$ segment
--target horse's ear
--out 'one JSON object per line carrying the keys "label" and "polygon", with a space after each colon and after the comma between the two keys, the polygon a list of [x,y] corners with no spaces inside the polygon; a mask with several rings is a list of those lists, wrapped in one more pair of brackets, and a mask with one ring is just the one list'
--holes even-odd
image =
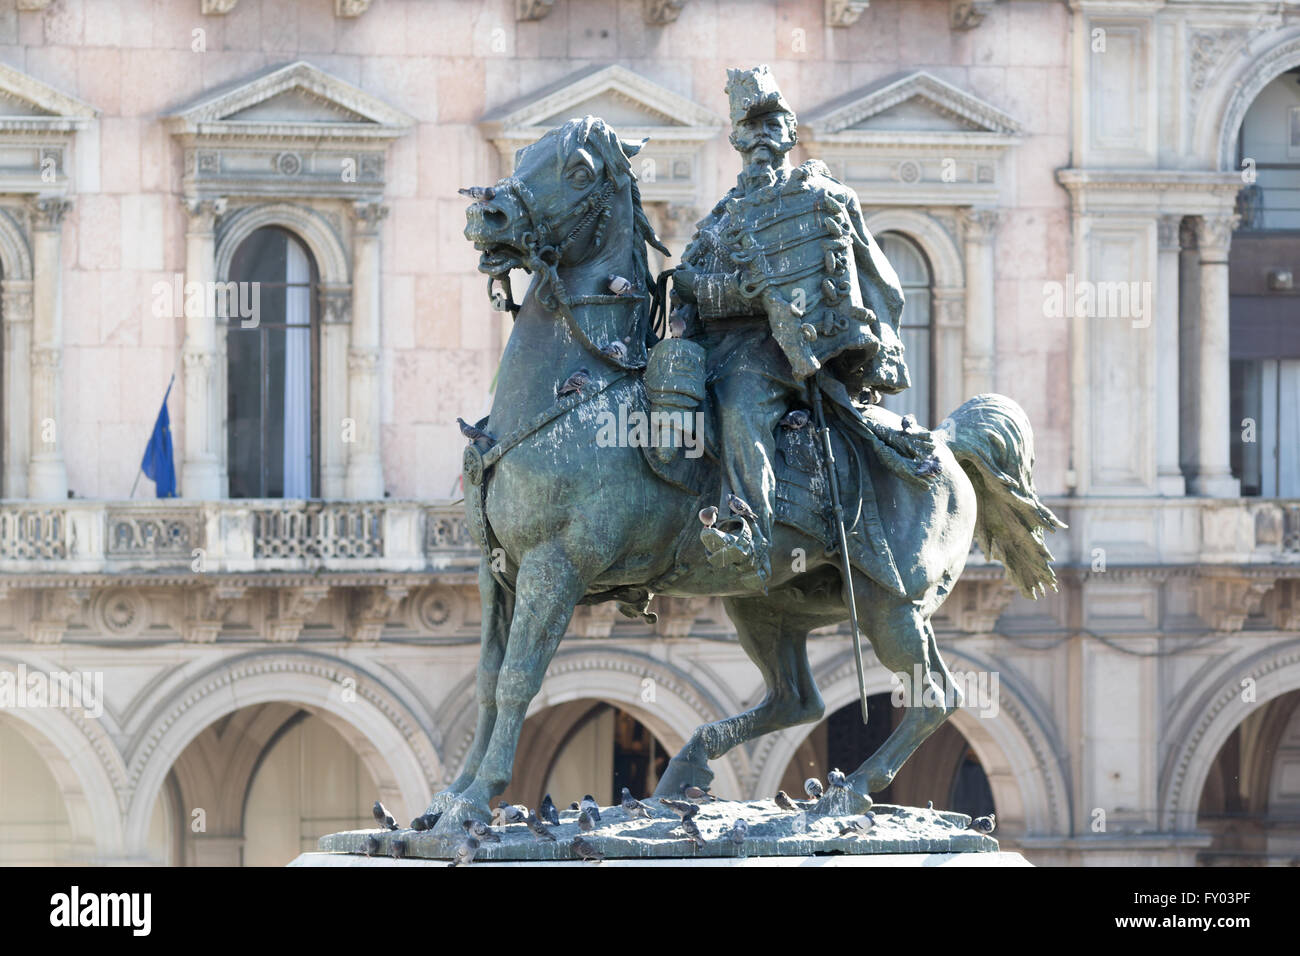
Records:
{"label": "horse's ear", "polygon": [[625,156],[630,157],[637,155],[649,141],[649,137],[645,137],[640,142],[636,142],[620,139],[619,144],[621,149]]}

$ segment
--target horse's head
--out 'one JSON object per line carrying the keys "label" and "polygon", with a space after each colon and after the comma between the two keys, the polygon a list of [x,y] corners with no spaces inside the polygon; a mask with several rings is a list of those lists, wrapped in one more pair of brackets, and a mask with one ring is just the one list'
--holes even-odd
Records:
{"label": "horse's head", "polygon": [[[515,174],[490,187],[462,188],[461,193],[475,200],[468,209],[465,235],[481,253],[479,270],[491,276],[503,276],[513,269],[571,265],[589,259],[602,244],[606,222],[620,212],[640,239],[662,249],[643,213],[630,159],[644,144],[624,142],[604,120],[590,116],[573,119],[517,152]],[[638,258],[644,263],[644,245]]]}

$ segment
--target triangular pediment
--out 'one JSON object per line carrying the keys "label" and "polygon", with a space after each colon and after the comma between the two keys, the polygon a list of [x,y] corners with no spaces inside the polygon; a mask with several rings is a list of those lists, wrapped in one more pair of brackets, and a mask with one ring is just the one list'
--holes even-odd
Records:
{"label": "triangular pediment", "polygon": [[588,69],[504,106],[488,115],[482,124],[489,136],[533,137],[570,119],[590,114],[603,118],[621,132],[628,130],[658,132],[659,136],[682,136],[696,138],[713,135],[724,126],[725,120],[688,99],[624,67],[612,65]]}
{"label": "triangular pediment", "polygon": [[1009,137],[1017,134],[1021,127],[1011,116],[981,99],[923,71],[900,76],[890,77],[831,102],[800,119],[813,130],[814,138],[877,133],[904,134],[979,134]]}
{"label": "triangular pediment", "polygon": [[88,123],[98,114],[94,108],[24,73],[6,65],[0,64],[0,122],[10,126],[13,122],[57,129],[75,129]]}
{"label": "triangular pediment", "polygon": [[336,133],[376,137],[399,134],[414,124],[413,118],[360,89],[304,61],[298,61],[216,91],[206,93],[202,98],[168,114],[169,125],[174,133],[257,135],[259,128],[273,128],[282,135],[334,127]]}

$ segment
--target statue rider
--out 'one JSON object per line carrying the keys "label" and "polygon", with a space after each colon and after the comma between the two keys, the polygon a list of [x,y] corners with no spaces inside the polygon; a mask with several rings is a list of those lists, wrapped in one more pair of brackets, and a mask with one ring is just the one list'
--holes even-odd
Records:
{"label": "statue rider", "polygon": [[[721,520],[701,533],[714,567],[734,567],[743,586],[764,588],[770,577],[775,485],[775,429],[792,407],[810,405],[809,381],[842,407],[907,388],[909,379],[897,330],[904,299],[898,278],[865,225],[856,193],[833,178],[824,164],[814,160],[792,169],[787,157],[797,137],[797,120],[766,65],[747,70],[729,70],[730,141],[745,163],[736,185],[700,223],[673,276],[676,330],[705,347],[720,431],[722,465]],[[924,455],[925,434],[906,418],[901,431],[872,423],[873,434],[908,457]]]}

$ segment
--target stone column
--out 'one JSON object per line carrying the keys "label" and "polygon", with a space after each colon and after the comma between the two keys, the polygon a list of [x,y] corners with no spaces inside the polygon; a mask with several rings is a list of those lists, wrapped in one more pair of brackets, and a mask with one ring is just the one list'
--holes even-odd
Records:
{"label": "stone column", "polygon": [[31,455],[29,459],[27,497],[38,500],[67,500],[67,478],[60,437],[64,424],[61,419],[62,314],[61,309],[61,223],[71,205],[69,200],[43,197],[32,202],[33,236],[33,314],[30,359],[31,374],[29,427]]}
{"label": "stone column", "polygon": [[[199,310],[200,314],[190,315],[185,315],[185,338],[182,352],[185,402],[184,427],[184,451],[180,477],[180,494],[185,498],[218,499],[226,497],[228,490],[224,469],[225,367],[219,359],[224,353],[224,324],[219,330],[216,317]],[[194,282],[206,284],[215,281],[215,224],[226,208],[225,200],[185,200],[187,216],[185,285]]]}
{"label": "stone column", "polygon": [[1233,497],[1240,494],[1239,483],[1231,474],[1229,453],[1230,443],[1229,389],[1229,285],[1228,252],[1238,217],[1233,215],[1202,216],[1196,223],[1199,250],[1200,296],[1194,364],[1190,371],[1196,378],[1193,384],[1197,413],[1197,454],[1190,481],[1192,493],[1202,496]]}
{"label": "stone column", "polygon": [[354,207],[353,270],[353,308],[350,346],[348,356],[348,413],[353,422],[352,440],[349,444],[345,489],[347,497],[353,499],[379,499],[384,495],[384,481],[380,449],[380,384],[379,380],[381,252],[379,229],[389,209],[378,203],[357,203]]}
{"label": "stone column", "polygon": [[3,352],[4,365],[3,374],[4,389],[3,398],[5,412],[3,445],[4,465],[3,486],[0,490],[0,498],[27,498],[27,470],[31,452],[30,437],[30,417],[26,412],[31,394],[31,353],[33,308],[32,284],[30,280],[5,279],[2,285],[2,311],[4,327]]}
{"label": "stone column", "polygon": [[1185,482],[1179,465],[1180,403],[1179,374],[1179,268],[1181,215],[1161,215],[1158,220],[1158,249],[1155,328],[1156,364],[1156,427],[1157,491],[1164,496],[1184,496]]}
{"label": "stone column", "polygon": [[963,376],[956,371],[963,368],[966,321],[966,294],[964,288],[935,288],[933,292],[933,313],[932,330],[935,374],[933,383],[934,407],[931,412],[932,421],[923,424],[935,428],[965,400]]}
{"label": "stone column", "polygon": [[993,240],[998,218],[995,209],[969,209],[962,218],[966,280],[966,322],[963,365],[963,394],[969,396],[994,391],[995,323],[995,304]]}

